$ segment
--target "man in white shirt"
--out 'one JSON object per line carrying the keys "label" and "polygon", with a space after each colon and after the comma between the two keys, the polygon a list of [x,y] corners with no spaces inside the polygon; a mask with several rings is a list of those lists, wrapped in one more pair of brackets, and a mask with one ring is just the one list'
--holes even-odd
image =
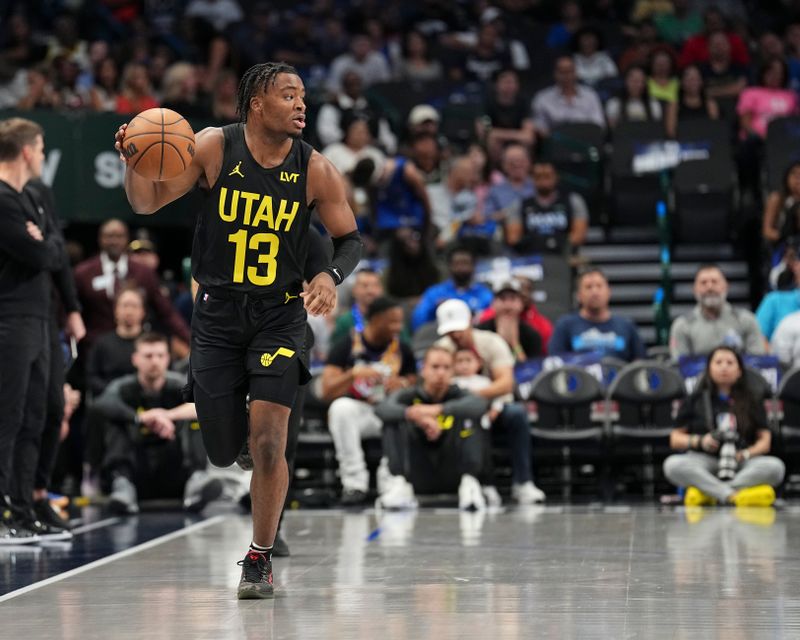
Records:
{"label": "man in white shirt", "polygon": [[574,61],[568,56],[562,56],[556,59],[554,73],[555,85],[538,92],[533,101],[533,115],[536,131],[541,135],[548,135],[553,126],[565,122],[593,123],[605,129],[605,120],[602,105],[594,89],[578,84]]}
{"label": "man in white shirt", "polygon": [[382,54],[372,49],[369,38],[365,35],[358,35],[351,38],[351,51],[335,58],[330,66],[326,88],[332,93],[336,93],[342,90],[342,81],[346,72],[353,70],[359,74],[363,82],[364,88],[379,82],[387,82],[392,78],[388,62]]}

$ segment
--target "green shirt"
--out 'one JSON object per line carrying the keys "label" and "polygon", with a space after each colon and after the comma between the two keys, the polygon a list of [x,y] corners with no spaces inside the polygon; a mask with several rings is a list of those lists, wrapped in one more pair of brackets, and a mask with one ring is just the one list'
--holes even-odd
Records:
{"label": "green shirt", "polygon": [[665,87],[658,84],[651,78],[648,81],[648,86],[650,97],[656,100],[672,103],[678,101],[679,81],[676,77],[671,79]]}
{"label": "green shirt", "polygon": [[673,44],[678,45],[682,44],[691,37],[700,33],[703,29],[703,20],[699,13],[691,12],[684,18],[680,18],[672,14],[663,14],[655,17],[654,22],[661,39]]}

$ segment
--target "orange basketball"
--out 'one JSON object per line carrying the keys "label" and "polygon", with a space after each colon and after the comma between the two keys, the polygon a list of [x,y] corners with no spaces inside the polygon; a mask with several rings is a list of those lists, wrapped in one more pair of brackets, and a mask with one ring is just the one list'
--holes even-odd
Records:
{"label": "orange basketball", "polygon": [[172,179],[184,172],[190,164],[195,152],[195,142],[193,130],[187,120],[177,112],[164,108],[152,108],[138,114],[128,124],[122,146],[123,153],[128,160],[129,166],[140,175],[151,180],[160,181]]}

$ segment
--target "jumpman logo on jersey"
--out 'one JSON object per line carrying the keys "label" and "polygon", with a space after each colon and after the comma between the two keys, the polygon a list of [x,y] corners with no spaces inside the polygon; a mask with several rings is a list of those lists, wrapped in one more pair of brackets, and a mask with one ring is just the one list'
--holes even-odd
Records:
{"label": "jumpman logo on jersey", "polygon": [[242,162],[243,161],[239,161],[232,171],[228,174],[230,176],[237,175],[243,178],[245,177],[243,173],[242,173],[240,169]]}
{"label": "jumpman logo on jersey", "polygon": [[299,295],[292,295],[287,292],[285,292],[285,300],[284,304],[288,304],[289,301],[293,299],[297,299]]}
{"label": "jumpman logo on jersey", "polygon": [[279,356],[283,356],[289,358],[293,357],[295,353],[293,350],[283,347],[279,347],[274,354],[265,353],[260,357],[260,362],[265,368],[270,366]]}

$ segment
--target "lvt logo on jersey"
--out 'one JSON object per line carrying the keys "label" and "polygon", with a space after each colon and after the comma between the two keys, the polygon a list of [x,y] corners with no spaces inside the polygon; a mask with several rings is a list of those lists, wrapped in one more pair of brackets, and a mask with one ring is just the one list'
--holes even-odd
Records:
{"label": "lvt logo on jersey", "polygon": [[279,356],[283,356],[289,358],[293,357],[295,353],[293,350],[283,347],[279,347],[274,354],[265,353],[261,356],[260,361],[261,365],[265,367],[269,367]]}
{"label": "lvt logo on jersey", "polygon": [[280,182],[287,182],[296,183],[299,177],[299,173],[291,173],[284,171],[280,171]]}
{"label": "lvt logo on jersey", "polygon": [[242,178],[244,178],[245,177],[240,168],[243,161],[239,161],[235,166],[233,170],[228,174],[230,176],[237,175]]}

